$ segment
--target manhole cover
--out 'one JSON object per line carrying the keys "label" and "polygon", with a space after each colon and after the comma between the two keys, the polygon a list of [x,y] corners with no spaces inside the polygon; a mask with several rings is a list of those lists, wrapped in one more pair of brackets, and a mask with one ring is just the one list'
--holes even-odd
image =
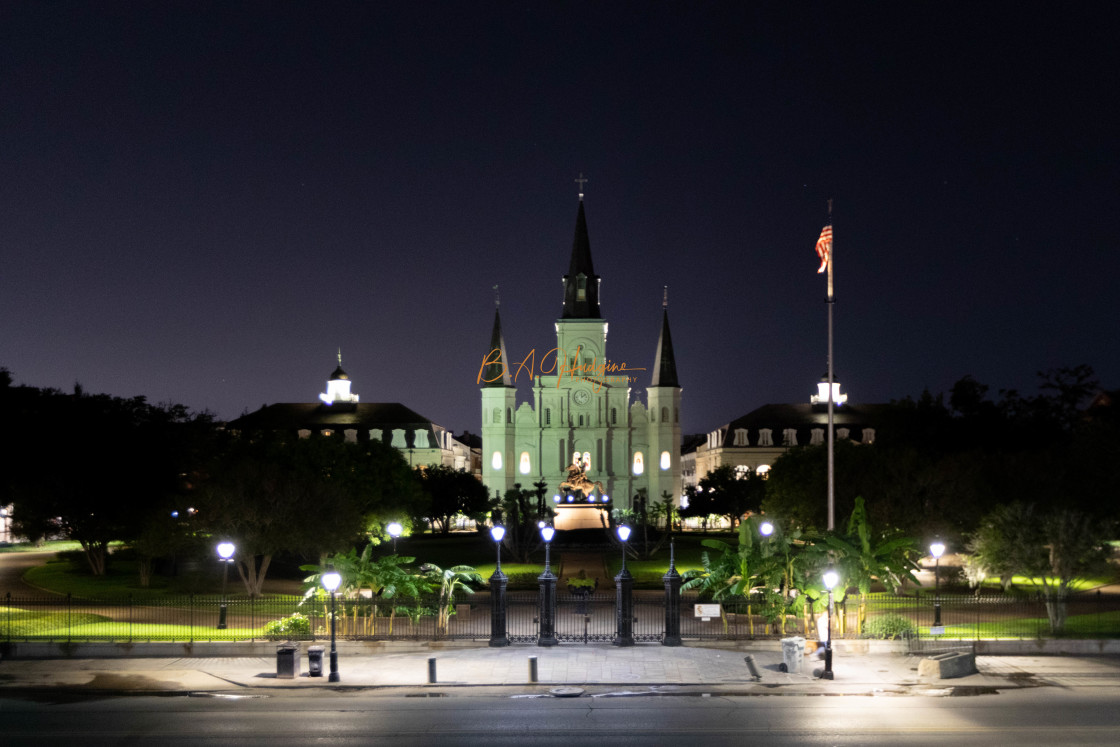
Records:
{"label": "manhole cover", "polygon": [[584,693],[584,689],[576,687],[558,687],[550,689],[550,694],[556,697],[579,697]]}

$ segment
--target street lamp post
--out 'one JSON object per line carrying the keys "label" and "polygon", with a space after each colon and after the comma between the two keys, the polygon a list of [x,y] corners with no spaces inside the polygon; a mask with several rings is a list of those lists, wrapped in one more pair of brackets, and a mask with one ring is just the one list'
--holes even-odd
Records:
{"label": "street lamp post", "polygon": [[828,590],[828,606],[827,619],[828,627],[826,639],[825,656],[825,666],[821,676],[822,679],[830,680],[834,679],[832,668],[832,643],[831,639],[832,631],[833,589],[838,582],[839,578],[838,574],[833,569],[826,571],[823,577],[824,584]]}
{"label": "street lamp post", "polygon": [[491,528],[491,535],[496,545],[497,559],[496,569],[490,578],[491,600],[491,634],[489,642],[489,647],[502,647],[510,645],[506,629],[506,589],[508,582],[507,576],[502,573],[500,564],[501,544],[506,531],[504,527],[499,525]]}
{"label": "street lamp post", "polygon": [[939,587],[939,560],[946,548],[943,542],[938,541],[930,544],[930,550],[935,559],[935,591],[934,614],[934,621],[933,625],[938,628],[942,626],[941,617],[941,605]]}
{"label": "street lamp post", "polygon": [[397,541],[403,532],[403,528],[401,524],[397,522],[389,523],[386,528],[387,533],[392,537],[393,545],[393,553],[397,554]]}
{"label": "street lamp post", "polygon": [[331,621],[330,628],[331,638],[329,682],[340,682],[336,644],[336,604],[335,593],[341,582],[341,577],[339,573],[331,569],[322,575],[321,580],[323,586],[330,594],[331,603],[330,608]]}
{"label": "street lamp post", "polygon": [[633,579],[626,566],[626,543],[631,533],[631,529],[627,526],[623,525],[617,528],[617,533],[622,545],[622,565],[620,573],[615,577],[616,585],[616,636],[612,643],[616,646],[634,646],[633,629],[633,612],[632,593]]}
{"label": "street lamp post", "polygon": [[680,622],[681,609],[680,588],[683,580],[675,567],[675,554],[674,541],[670,537],[670,558],[669,569],[663,577],[666,598],[665,613],[665,632],[661,645],[668,646],[681,646],[682,642],[680,634],[681,620]]}
{"label": "street lamp post", "polygon": [[229,565],[233,562],[232,557],[235,551],[235,547],[233,543],[227,541],[218,544],[217,549],[220,561],[223,566],[223,577],[220,608],[219,613],[218,629],[227,629],[227,598],[226,594],[228,579],[228,573]]}
{"label": "street lamp post", "polygon": [[546,554],[544,571],[538,578],[540,593],[540,605],[538,646],[553,646],[559,644],[555,634],[556,600],[557,577],[552,573],[550,565],[550,544],[555,534],[555,529],[550,526],[543,526],[540,531],[545,544]]}

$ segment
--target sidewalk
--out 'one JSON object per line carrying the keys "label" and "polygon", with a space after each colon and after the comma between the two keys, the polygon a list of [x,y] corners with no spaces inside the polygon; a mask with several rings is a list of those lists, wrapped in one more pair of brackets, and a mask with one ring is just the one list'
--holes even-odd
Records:
{"label": "sidewalk", "polygon": [[[946,680],[919,677],[919,658],[897,653],[834,653],[832,681],[813,676],[824,664],[806,656],[801,673],[780,672],[781,653],[770,647],[744,650],[646,645],[631,647],[567,645],[555,647],[464,648],[405,653],[371,653],[341,645],[339,652],[340,683],[328,683],[329,645],[322,677],[308,677],[306,646],[300,649],[300,675],[293,679],[277,679],[275,657],[136,657],[105,659],[6,659],[0,662],[0,695],[47,691],[108,694],[255,694],[288,695],[359,690],[384,695],[433,694],[548,694],[552,688],[580,688],[593,697],[624,694],[799,695],[950,695],[990,693],[1025,687],[1120,687],[1120,657],[1018,656],[977,656],[978,674]],[[752,654],[762,678],[753,679],[743,658]],[[538,682],[530,682],[529,657],[537,657]],[[428,683],[429,658],[435,658],[436,683]]]}

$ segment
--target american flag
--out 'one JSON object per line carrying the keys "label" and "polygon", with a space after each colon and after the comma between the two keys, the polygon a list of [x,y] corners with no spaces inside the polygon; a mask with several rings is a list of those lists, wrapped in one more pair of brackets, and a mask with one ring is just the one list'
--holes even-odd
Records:
{"label": "american flag", "polygon": [[818,270],[818,274],[825,272],[829,265],[832,246],[832,241],[833,237],[831,223],[824,227],[816,244],[816,251],[821,260],[821,264]]}

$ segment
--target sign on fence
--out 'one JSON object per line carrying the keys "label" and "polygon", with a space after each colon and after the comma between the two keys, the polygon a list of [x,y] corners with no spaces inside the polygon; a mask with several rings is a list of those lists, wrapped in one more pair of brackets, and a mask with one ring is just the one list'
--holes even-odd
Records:
{"label": "sign on fence", "polygon": [[721,617],[721,604],[694,604],[694,617],[698,617],[705,621],[707,621],[714,617]]}

